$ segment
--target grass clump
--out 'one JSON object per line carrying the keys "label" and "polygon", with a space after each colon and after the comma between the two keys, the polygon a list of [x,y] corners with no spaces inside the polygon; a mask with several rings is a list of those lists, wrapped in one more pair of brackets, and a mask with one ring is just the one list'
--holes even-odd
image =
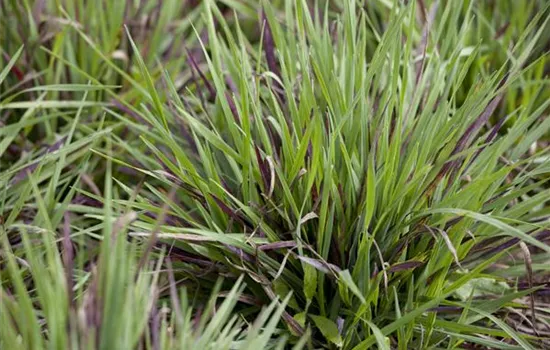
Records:
{"label": "grass clump", "polygon": [[33,6],[5,5],[4,24],[24,17],[30,34],[43,48],[19,48],[20,37],[9,29],[2,44],[13,47],[1,76],[0,178],[2,227],[2,323],[1,344],[10,348],[298,348],[390,349],[467,348],[533,349],[548,346],[550,310],[544,297],[547,286],[550,231],[548,225],[548,33],[549,7],[542,1],[479,2],[459,1],[294,2],[208,1],[180,5],[178,1],[127,2],[125,6],[98,2],[110,10],[103,18],[82,12],[84,1],[69,6],[37,1]]}

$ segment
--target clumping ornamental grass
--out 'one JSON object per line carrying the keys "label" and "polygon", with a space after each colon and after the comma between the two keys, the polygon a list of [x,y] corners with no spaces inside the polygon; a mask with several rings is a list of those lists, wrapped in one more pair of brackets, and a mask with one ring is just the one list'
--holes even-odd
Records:
{"label": "clumping ornamental grass", "polygon": [[0,234],[0,349],[21,349],[542,349],[550,346],[550,186],[550,106],[550,7],[544,0],[490,1],[294,0],[117,1],[7,0],[0,4]]}

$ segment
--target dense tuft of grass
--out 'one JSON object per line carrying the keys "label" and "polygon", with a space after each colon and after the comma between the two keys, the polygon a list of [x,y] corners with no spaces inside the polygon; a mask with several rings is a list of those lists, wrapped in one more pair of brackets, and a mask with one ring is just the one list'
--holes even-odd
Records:
{"label": "dense tuft of grass", "polygon": [[1,8],[0,131],[0,347],[12,349],[56,348],[149,349],[225,348],[230,349],[288,348],[399,349],[473,348],[534,349],[550,346],[550,289],[549,160],[550,99],[549,78],[550,6],[544,1],[270,1],[50,1],[3,1]]}

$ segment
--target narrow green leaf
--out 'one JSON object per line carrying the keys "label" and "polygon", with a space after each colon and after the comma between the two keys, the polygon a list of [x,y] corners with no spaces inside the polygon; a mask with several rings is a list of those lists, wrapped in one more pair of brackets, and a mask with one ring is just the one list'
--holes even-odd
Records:
{"label": "narrow green leaf", "polygon": [[315,324],[318,329],[320,330],[324,337],[332,343],[339,347],[343,346],[343,342],[337,326],[333,321],[327,318],[321,316],[315,315],[309,315]]}

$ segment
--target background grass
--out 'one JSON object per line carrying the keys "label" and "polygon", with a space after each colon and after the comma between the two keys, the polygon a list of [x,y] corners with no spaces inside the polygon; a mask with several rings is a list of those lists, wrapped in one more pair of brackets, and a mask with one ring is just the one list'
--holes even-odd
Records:
{"label": "background grass", "polygon": [[305,348],[386,349],[465,348],[534,349],[549,346],[550,327],[549,284],[550,269],[549,190],[549,8],[545,1],[247,1],[7,1],[1,2],[0,139],[1,320],[0,346],[12,349],[71,348]]}

